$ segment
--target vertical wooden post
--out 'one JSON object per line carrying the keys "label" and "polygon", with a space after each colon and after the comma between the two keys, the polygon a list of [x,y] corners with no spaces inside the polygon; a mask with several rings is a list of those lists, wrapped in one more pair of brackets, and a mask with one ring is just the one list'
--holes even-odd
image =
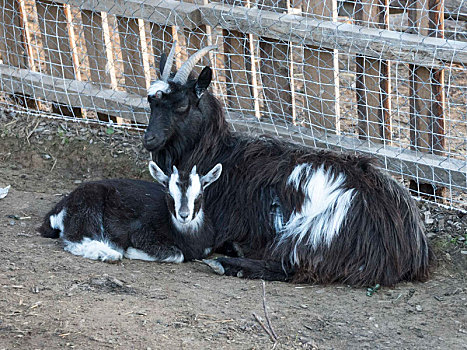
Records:
{"label": "vertical wooden post", "polygon": [[82,10],[81,12],[83,27],[83,32],[86,43],[86,47],[89,64],[90,76],[91,81],[96,84],[100,84],[104,88],[112,88],[111,72],[115,69],[108,61],[106,53],[107,51],[104,35],[105,32],[103,26],[103,22],[101,13],[87,10]]}
{"label": "vertical wooden post", "polygon": [[[411,84],[410,89],[410,132],[412,148],[422,152],[432,153],[442,155],[444,151],[445,142],[444,135],[444,111],[445,107],[444,74],[443,69],[421,67],[411,64],[409,67]],[[444,38],[444,0],[427,0],[423,2],[413,0],[409,1],[409,25],[412,33],[440,38]],[[446,188],[424,183],[418,183],[412,180],[409,187],[417,194],[425,194],[431,196],[446,197]]]}
{"label": "vertical wooden post", "polygon": [[2,59],[4,64],[15,67],[22,68],[27,68],[27,51],[25,38],[23,34],[23,21],[21,15],[19,4],[17,0],[0,0],[0,6],[1,10],[0,15],[0,56]]}
{"label": "vertical wooden post", "polygon": [[[86,49],[89,64],[90,80],[95,84],[97,84],[104,88],[108,89],[117,87],[114,62],[112,54],[111,42],[106,43],[106,34],[108,37],[108,27],[104,28],[106,24],[101,13],[87,10],[82,10],[81,13]],[[108,114],[97,112],[98,119],[104,121],[108,121],[112,118]],[[110,48],[106,46],[110,44]]]}
{"label": "vertical wooden post", "polygon": [[120,43],[124,70],[125,87],[127,91],[143,96],[146,95],[147,88],[143,61],[140,31],[138,19],[132,18],[117,17],[118,30],[120,39]]}
{"label": "vertical wooden post", "polygon": [[[151,39],[153,51],[155,56],[159,58],[164,53],[168,54],[174,41],[175,36],[176,32],[175,28],[171,26],[165,26],[153,23],[151,23]],[[159,75],[159,61],[155,59],[155,65]]]}
{"label": "vertical wooden post", "polygon": [[[224,54],[226,73],[226,90],[228,107],[237,110],[244,110],[248,113],[252,113],[258,118],[260,118],[256,72],[255,56],[253,47],[254,43],[254,38],[252,34],[246,34],[235,31],[230,31],[224,30]],[[250,1],[248,0],[242,2],[246,8],[250,6]]]}
{"label": "vertical wooden post", "polygon": [[[260,75],[265,99],[264,104],[265,113],[271,116],[277,115],[284,117],[293,115],[293,101],[292,90],[293,86],[290,84],[290,80],[292,72],[292,66],[289,55],[289,43],[265,37],[260,37]],[[287,0],[266,0],[262,3],[262,7],[267,6],[273,6],[277,12],[283,12],[287,10]]]}
{"label": "vertical wooden post", "polygon": [[[356,60],[357,68],[356,86],[359,135],[361,139],[370,139],[375,142],[391,142],[392,136],[392,125],[390,115],[391,104],[390,101],[390,63],[386,60],[371,59],[363,56],[357,56]],[[385,29],[389,29],[389,0],[357,0],[355,19],[358,24],[376,28]]]}
{"label": "vertical wooden post", "polygon": [[[59,77],[69,79],[75,79],[75,71],[73,63],[73,53],[71,47],[66,15],[64,5],[57,4],[50,1],[41,0],[37,0],[36,4],[38,19],[42,37],[43,45],[45,52],[47,72],[54,77]],[[82,116],[81,109],[72,107],[66,104],[54,104],[53,109],[54,113],[71,116]]]}
{"label": "vertical wooden post", "polygon": [[[27,18],[25,14],[24,4],[23,0],[0,0],[0,7],[2,10],[0,14],[0,56],[3,60],[3,64],[19,68],[27,68],[35,72],[34,62],[31,45],[29,29],[27,25]],[[19,105],[31,109],[39,109],[40,102],[29,96],[20,93],[16,93],[10,97]]]}
{"label": "vertical wooden post", "polygon": [[[340,128],[339,124],[340,120],[339,91],[339,77],[338,54],[337,50],[330,50],[322,48],[310,46],[305,46],[304,51],[304,87],[306,112],[309,121],[311,125],[321,131],[331,133],[338,133]],[[322,16],[326,21],[337,21],[337,0],[305,0],[302,5],[302,10],[305,16],[310,15]]]}

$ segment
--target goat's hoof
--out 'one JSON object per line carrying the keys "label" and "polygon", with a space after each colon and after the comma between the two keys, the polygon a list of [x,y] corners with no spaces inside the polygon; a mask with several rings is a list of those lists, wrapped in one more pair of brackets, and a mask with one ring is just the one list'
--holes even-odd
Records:
{"label": "goat's hoof", "polygon": [[203,259],[202,261],[212,269],[215,273],[219,275],[223,275],[225,274],[225,270],[221,263],[214,259]]}

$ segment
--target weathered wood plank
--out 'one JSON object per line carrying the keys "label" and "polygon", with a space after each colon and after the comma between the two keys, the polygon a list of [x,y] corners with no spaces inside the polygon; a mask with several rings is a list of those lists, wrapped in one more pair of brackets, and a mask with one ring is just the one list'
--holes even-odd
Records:
{"label": "weathered wood plank", "polygon": [[44,52],[45,50],[47,71],[53,76],[62,77],[69,79],[73,79],[75,75],[73,66],[72,53],[68,31],[67,22],[64,6],[55,3],[51,1],[39,0],[36,3],[38,19],[42,37]]}
{"label": "weathered wood plank", "polygon": [[125,89],[130,92],[144,96],[147,88],[141,45],[141,39],[138,19],[132,18],[117,17],[118,30],[120,39],[120,46],[124,69]]}
{"label": "weathered wood plank", "polygon": [[[413,64],[409,66],[410,76],[410,132],[412,148],[422,152],[444,155],[444,104],[445,100],[444,89],[444,70],[440,69],[423,67]],[[421,2],[412,0],[409,4],[409,25],[413,33],[442,38],[444,34],[443,0],[428,0]],[[431,196],[444,197],[447,190],[443,187],[437,187],[417,180],[410,183],[410,188],[417,193],[426,194]]]}
{"label": "weathered wood plank", "polygon": [[228,102],[228,106],[235,109],[240,109],[252,112],[256,110],[255,105],[258,105],[258,100],[254,98],[251,87],[253,80],[257,78],[253,75],[255,71],[254,61],[252,65],[252,57],[253,53],[250,50],[251,39],[249,34],[245,34],[234,31],[232,32],[224,31],[224,46],[226,74],[226,86]]}
{"label": "weathered wood plank", "polygon": [[106,54],[107,50],[104,35],[103,21],[101,13],[87,10],[83,10],[81,13],[84,37],[86,42],[86,47],[89,64],[90,78],[93,82],[101,85],[106,88],[110,88],[112,85],[111,73],[115,74],[114,69],[113,62],[109,62]]}
{"label": "weathered wood plank", "polygon": [[151,35],[151,39],[154,56],[156,57],[155,64],[158,70],[159,59],[162,53],[168,54],[174,40],[174,36],[176,35],[176,31],[174,27],[170,26],[160,25],[155,23],[151,23],[150,29]]}
{"label": "weathered wood plank", "polygon": [[[360,139],[371,139],[376,142],[386,142],[391,140],[392,136],[392,128],[390,116],[390,110],[391,106],[390,99],[390,63],[386,60],[377,60],[358,55],[356,59],[356,86],[358,122]],[[389,28],[389,0],[358,0],[356,6],[355,20],[359,25],[377,28],[385,29]]]}
{"label": "weathered wood plank", "polygon": [[[32,54],[30,36],[29,30],[27,26],[24,8],[24,3],[20,0],[0,0],[0,34],[0,57],[5,64],[21,68],[27,68],[34,70],[34,61]],[[18,93],[10,97],[19,105],[32,109],[38,109],[39,102],[32,98],[21,93]]]}
{"label": "weathered wood plank", "polygon": [[212,3],[205,5],[196,5],[170,0],[163,0],[152,3],[145,0],[57,0],[56,2],[79,6],[83,9],[99,11],[106,11],[113,15],[141,18],[148,22],[163,23],[185,27],[194,27],[204,24],[245,33],[252,32],[278,40],[290,41],[303,44],[318,46],[329,49],[338,49],[353,54],[358,54],[379,59],[409,62],[415,62],[419,65],[429,67],[444,66],[444,62],[449,63],[458,63],[467,65],[467,43],[458,41],[438,38],[429,38],[412,34],[380,29],[368,28],[348,23],[338,23],[306,18],[297,15],[278,13],[252,8],[238,7],[217,3]]}
{"label": "weathered wood plank", "polygon": [[[45,52],[46,70],[49,74],[55,77],[62,77],[68,79],[75,79],[75,71],[73,59],[73,52],[71,47],[70,40],[67,17],[65,11],[65,6],[51,1],[37,0],[36,5],[39,26],[41,33],[43,48]],[[53,111],[59,114],[71,116],[82,116],[82,111],[77,108],[72,108],[66,103],[67,99],[65,99],[53,105]]]}
{"label": "weathered wood plank", "polygon": [[[115,63],[110,40],[106,40],[105,36],[109,34],[108,23],[105,22],[101,13],[87,10],[82,10],[81,15],[87,55],[89,64],[90,80],[104,88],[117,88],[115,68]],[[97,113],[100,120],[106,121],[110,120],[109,115],[104,113]]]}
{"label": "weathered wood plank", "polygon": [[[263,110],[263,114],[272,117],[282,116],[287,115],[291,116],[294,114],[293,105],[293,86],[290,79],[293,75],[293,68],[290,53],[288,40],[279,40],[269,36],[269,31],[263,30],[259,38],[259,46],[260,54],[259,69],[262,88],[264,97]],[[287,11],[287,1],[283,0],[266,0],[261,3],[260,9],[264,8],[268,9],[273,8],[274,12],[282,13]],[[251,32],[251,28],[249,31],[239,31],[242,32]]]}
{"label": "weathered wood plank", "polygon": [[23,32],[23,23],[19,4],[17,0],[0,0],[0,8],[2,9],[0,13],[0,56],[4,64],[8,64],[16,67],[27,68],[27,54],[26,41]]}
{"label": "weathered wood plank", "polygon": [[[338,51],[334,50],[325,49],[318,46],[305,46],[304,51],[304,89],[306,113],[309,121],[312,126],[318,130],[334,133],[339,131],[340,108],[339,103],[339,78]],[[302,9],[304,16],[310,15],[312,18],[315,16],[333,21],[337,20],[337,0],[307,0],[303,2]]]}

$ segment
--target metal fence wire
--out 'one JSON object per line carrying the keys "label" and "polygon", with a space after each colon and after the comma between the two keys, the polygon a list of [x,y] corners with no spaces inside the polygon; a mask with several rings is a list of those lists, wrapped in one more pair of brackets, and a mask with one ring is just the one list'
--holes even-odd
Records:
{"label": "metal fence wire", "polygon": [[177,39],[177,68],[195,50],[214,43],[219,47],[199,63],[196,72],[209,63],[215,73],[212,90],[225,106],[228,118],[235,129],[276,134],[309,145],[341,151],[362,152],[379,158],[383,167],[411,187],[416,195],[425,194],[429,200],[465,209],[467,189],[467,6],[464,0],[311,0],[218,1],[72,0],[55,1],[29,0],[0,0],[0,106],[34,114],[87,123],[96,123],[141,129],[148,123],[148,107],[145,96],[150,81],[157,78],[159,58]]}

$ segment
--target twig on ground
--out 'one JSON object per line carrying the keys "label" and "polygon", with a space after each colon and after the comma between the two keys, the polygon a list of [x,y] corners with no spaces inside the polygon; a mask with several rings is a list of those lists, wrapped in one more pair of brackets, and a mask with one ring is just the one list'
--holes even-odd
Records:
{"label": "twig on ground", "polygon": [[277,334],[275,332],[272,326],[268,313],[266,303],[265,287],[265,283],[263,279],[262,281],[262,289],[263,295],[262,293],[263,308],[265,315],[265,316],[267,323],[267,327],[264,323],[256,313],[253,313],[253,315],[256,320],[261,326],[269,336],[272,342],[273,340],[274,344],[274,348],[276,347],[278,340]]}
{"label": "twig on ground", "polygon": [[39,119],[34,127],[30,133],[29,131],[29,134],[27,136],[27,140],[28,144],[30,144],[29,139],[34,132],[38,126],[40,122],[40,119]]}
{"label": "twig on ground", "polygon": [[51,173],[55,167],[55,166],[57,162],[57,158],[54,158],[54,162],[50,170]]}
{"label": "twig on ground", "polygon": [[262,280],[263,302],[263,307],[265,315],[266,320],[269,328],[271,332],[274,337],[275,341],[277,341],[277,335],[274,330],[272,326],[272,324],[270,320],[266,305],[266,299],[265,286],[265,282],[266,281]]}
{"label": "twig on ground", "polygon": [[269,336],[273,342],[276,342],[276,340],[271,332],[262,321],[256,313],[253,313],[253,315],[256,320],[261,326]]}

